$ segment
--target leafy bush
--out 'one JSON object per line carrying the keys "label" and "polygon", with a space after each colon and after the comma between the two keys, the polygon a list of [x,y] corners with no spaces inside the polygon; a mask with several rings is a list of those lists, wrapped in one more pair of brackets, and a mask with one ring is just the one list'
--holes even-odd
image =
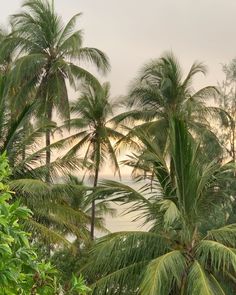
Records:
{"label": "leafy bush", "polygon": [[38,262],[36,253],[35,252],[30,245],[28,240],[29,234],[22,230],[22,221],[30,217],[31,213],[29,209],[20,206],[19,202],[15,202],[11,203],[11,198],[14,193],[10,191],[7,183],[10,170],[7,159],[5,154],[0,155],[0,274],[0,286],[1,294],[12,295],[18,294],[25,295],[34,295],[76,294],[86,294],[90,291],[85,285],[82,277],[76,278],[74,275],[71,281],[69,290],[66,291],[60,286],[58,272],[50,263],[42,262]]}

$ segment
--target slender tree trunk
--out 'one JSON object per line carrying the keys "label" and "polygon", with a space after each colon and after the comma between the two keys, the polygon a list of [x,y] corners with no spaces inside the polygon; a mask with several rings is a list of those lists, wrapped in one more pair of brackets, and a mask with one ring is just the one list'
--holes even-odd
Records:
{"label": "slender tree trunk", "polygon": [[[236,159],[235,150],[235,127],[233,124],[232,133],[232,153],[233,163],[235,164]],[[236,174],[236,172],[234,168],[234,177]]]}
{"label": "slender tree trunk", "polygon": [[[51,160],[51,153],[50,148],[47,148],[46,151],[46,164],[47,168],[45,180],[47,181],[45,182],[50,182],[50,168],[49,168]],[[51,141],[50,134],[50,130],[46,130],[45,138],[46,142],[46,145],[47,147],[50,146],[50,139]]]}
{"label": "slender tree trunk", "polygon": [[[26,139],[26,134],[28,125],[26,122],[23,127],[23,133],[22,131],[24,142]],[[22,159],[24,162],[26,155],[26,147],[24,143],[24,146],[22,148]]]}
{"label": "slender tree trunk", "polygon": [[[91,233],[91,239],[94,240],[94,235],[95,223],[95,219],[96,215],[95,208],[96,207],[95,200],[93,200],[92,203],[91,221],[91,230],[90,235]],[[99,167],[97,166],[95,170],[95,174],[93,187],[96,188],[97,186],[98,181]]]}
{"label": "slender tree trunk", "polygon": [[[47,128],[46,131],[45,135],[46,147],[47,147],[46,152],[46,168],[47,166],[46,176],[45,178],[46,182],[50,182],[50,171],[51,155],[51,151],[49,145],[50,147],[51,141],[50,128]],[[52,118],[52,109],[51,105],[48,106],[47,115],[46,113],[47,117],[48,123],[50,123]]]}
{"label": "slender tree trunk", "polygon": [[[47,127],[46,130],[45,137],[46,147],[48,147],[46,150],[46,173],[45,180],[48,184],[51,181],[50,176],[50,171],[51,155],[51,151],[49,145],[50,147],[51,141],[51,136],[50,131],[51,131],[49,127]],[[48,122],[46,123],[50,124],[52,117],[52,108],[50,104],[48,107],[47,114],[47,118]],[[49,244],[47,248],[47,253],[49,259],[51,255],[51,244]]]}
{"label": "slender tree trunk", "polygon": [[175,169],[174,162],[171,156],[170,163],[170,173],[171,181],[174,187],[175,181]]}
{"label": "slender tree trunk", "polygon": [[232,132],[232,152],[233,162],[235,163],[236,158],[235,155],[235,128],[233,125]]}
{"label": "slender tree trunk", "polygon": [[[100,161],[100,146],[99,137],[97,134],[95,137],[95,153],[94,162],[96,166],[95,167],[94,183],[93,186],[95,189],[97,186],[99,173]],[[93,200],[92,203],[91,221],[91,230],[90,235],[91,233],[91,239],[94,240],[94,236],[95,222],[96,214],[95,209],[96,207],[95,200]]]}
{"label": "slender tree trunk", "polygon": [[[235,122],[236,106],[236,87],[235,85],[234,98],[233,115],[232,113],[233,121],[234,122],[230,124],[232,124],[232,146],[233,160],[234,165],[236,160],[235,149]],[[234,171],[234,177],[236,173],[235,172],[235,168]]]}
{"label": "slender tree trunk", "polygon": [[25,146],[23,146],[22,151],[22,159],[24,162],[26,155],[26,153]]}

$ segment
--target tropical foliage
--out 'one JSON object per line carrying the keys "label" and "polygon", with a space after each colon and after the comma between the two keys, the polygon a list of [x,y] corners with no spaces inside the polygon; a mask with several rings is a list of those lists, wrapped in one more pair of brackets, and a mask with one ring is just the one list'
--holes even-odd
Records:
{"label": "tropical foliage", "polygon": [[[104,72],[110,67],[106,55],[96,48],[82,47],[82,38],[81,31],[74,29],[79,14],[73,16],[65,26],[60,17],[56,14],[52,5],[46,1],[31,1],[25,0],[22,6],[23,10],[21,13],[13,15],[11,20],[14,29],[10,37],[6,39],[5,43],[6,50],[10,47],[14,46],[21,55],[14,64],[11,76],[14,83],[21,85],[21,90],[17,99],[17,104],[23,99],[25,99],[25,95],[30,93],[29,98],[37,101],[38,106],[36,112],[38,116],[45,118],[48,123],[52,122],[53,110],[55,107],[59,115],[63,118],[69,118],[69,102],[66,83],[66,79],[76,90],[77,81],[82,78],[97,83],[94,76],[77,64],[79,61],[84,60],[91,62],[99,69]],[[45,135],[46,133],[46,163],[49,164],[51,160],[50,145],[50,128],[46,128]],[[51,180],[49,170],[46,174],[47,181]]]}
{"label": "tropical foliage", "polygon": [[[114,117],[112,119],[112,116],[120,104],[109,100],[109,92],[110,86],[107,82],[102,85],[99,84],[94,87],[86,84],[81,90],[81,95],[78,100],[72,103],[72,112],[76,117],[66,123],[71,129],[75,129],[77,132],[73,137],[77,141],[69,151],[67,155],[74,155],[83,148],[85,148],[85,154],[83,162],[86,168],[86,163],[91,162],[88,168],[92,172],[94,179],[93,185],[94,189],[98,185],[99,171],[106,160],[110,159],[114,167],[114,170],[120,173],[119,166],[112,141],[123,139],[123,135],[117,130],[117,123]],[[92,200],[91,231],[91,237],[94,238],[95,215],[95,200]]]}
{"label": "tropical foliage", "polygon": [[[215,86],[207,86],[195,91],[193,87],[194,78],[199,74],[206,75],[207,69],[205,65],[199,62],[194,62],[185,78],[182,69],[176,57],[171,52],[167,52],[160,57],[147,63],[140,71],[139,75],[132,83],[128,94],[127,105],[132,108],[119,116],[120,121],[127,120],[133,123],[138,122],[144,122],[133,128],[132,124],[128,138],[135,136],[136,128],[147,131],[154,135],[157,142],[163,153],[168,153],[169,140],[169,119],[174,115],[181,116],[188,124],[188,126],[194,136],[200,138],[206,149],[210,149],[209,154],[213,157],[222,151],[218,139],[212,131],[210,122],[212,117],[217,121],[228,120],[228,114],[218,107],[214,106],[209,106],[207,102],[209,98],[213,98],[217,95],[218,91]],[[211,141],[213,148],[205,143]]]}
{"label": "tropical foliage", "polygon": [[[144,223],[149,226],[149,230],[145,232],[127,232],[115,233],[98,240],[91,257],[92,267],[88,267],[90,278],[93,274],[101,276],[94,284],[94,294],[142,294],[233,294],[235,290],[234,284],[235,270],[234,266],[235,244],[234,235],[236,224],[228,224],[223,220],[214,221],[216,213],[226,208],[229,201],[222,193],[225,185],[224,178],[232,167],[220,164],[215,161],[209,163],[201,151],[200,146],[194,142],[184,122],[178,119],[172,119],[170,123],[171,128],[170,133],[171,142],[170,155],[174,165],[175,176],[173,181],[167,164],[156,145],[143,137],[146,148],[145,154],[140,155],[145,161],[150,162],[153,167],[154,174],[152,184],[148,183],[139,191],[112,181],[103,182],[101,193],[104,196],[113,196],[114,201],[130,202],[132,210],[139,211]],[[232,254],[226,266],[225,258]],[[226,286],[222,283],[222,279],[228,280]],[[224,218],[227,222],[227,213]]]}
{"label": "tropical foliage", "polygon": [[[83,33],[77,25],[78,13],[65,24],[55,9],[54,1],[42,0],[24,0],[20,11],[10,17],[9,30],[0,30],[0,228],[0,247],[1,263],[0,288],[4,294],[53,294],[186,295],[202,294],[215,295],[232,295],[236,293],[236,267],[235,126],[235,60],[224,66],[225,80],[217,86],[206,86],[195,91],[194,82],[198,74],[206,74],[206,66],[199,62],[194,62],[186,76],[178,60],[172,52],[167,52],[145,64],[131,84],[126,95],[112,99],[110,82],[101,82],[92,73],[106,74],[110,67],[108,58],[104,52],[96,48],[83,46]],[[139,222],[141,227],[135,231],[108,232],[106,216],[114,217],[117,207],[132,215],[131,221]],[[103,172],[108,167],[110,176],[113,172],[120,179],[102,180]],[[122,171],[129,172],[134,183],[128,186],[122,179]]]}
{"label": "tropical foliage", "polygon": [[[22,230],[22,222],[28,219],[31,214],[31,211],[25,207],[21,207],[18,202],[11,202],[13,192],[11,192],[8,183],[8,178],[10,175],[10,169],[5,153],[0,158],[0,195],[1,237],[0,241],[1,263],[0,267],[1,271],[0,285],[2,294],[27,294],[45,294],[43,295],[58,294],[62,288],[59,282],[59,278],[56,270],[52,267],[50,263],[39,262],[36,254],[29,242],[29,234],[28,234]],[[74,277],[68,289],[68,294],[84,294],[90,290],[84,284],[82,277],[78,278]]]}

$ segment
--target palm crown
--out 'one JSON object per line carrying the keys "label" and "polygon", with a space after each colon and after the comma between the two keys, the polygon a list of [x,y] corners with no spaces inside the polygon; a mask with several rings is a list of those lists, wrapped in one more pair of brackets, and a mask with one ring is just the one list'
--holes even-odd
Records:
{"label": "palm crown", "polygon": [[218,91],[216,87],[212,86],[207,86],[195,91],[192,84],[196,75],[200,73],[206,74],[206,66],[198,62],[193,63],[185,78],[182,69],[176,57],[171,53],[167,52],[160,57],[149,62],[142,68],[139,75],[131,85],[128,98],[127,103],[131,110],[120,115],[120,120],[129,120],[137,122],[135,128],[132,128],[128,134],[128,138],[132,136],[136,129],[142,129],[149,132],[154,135],[162,151],[168,150],[169,140],[168,136],[169,132],[169,119],[174,115],[179,116],[188,123],[189,128],[194,136],[202,139],[205,143],[210,140],[214,143],[215,151],[219,153],[220,147],[218,141],[215,135],[211,130],[209,119],[210,115],[214,116],[215,120],[227,117],[227,113],[219,108],[210,106],[206,103],[209,99],[214,97]]}
{"label": "palm crown", "polygon": [[65,81],[67,78],[72,86],[76,87],[78,78],[96,79],[88,72],[76,63],[84,60],[92,63],[101,71],[106,72],[109,67],[108,59],[105,54],[96,48],[82,47],[82,34],[81,30],[75,30],[76,21],[80,14],[74,15],[68,23],[64,25],[60,17],[57,15],[48,1],[33,0],[24,2],[22,7],[26,9],[20,13],[12,16],[12,22],[14,30],[12,35],[7,41],[5,47],[9,46],[13,43],[19,48],[23,56],[17,60],[15,74],[16,78],[23,80],[28,76],[27,82],[28,90],[39,84],[38,94],[41,108],[46,114],[49,108],[56,107],[62,116],[69,116],[69,104]]}
{"label": "palm crown", "polygon": [[119,168],[113,148],[113,144],[111,140],[115,140],[122,137],[122,134],[115,130],[116,124],[112,117],[119,106],[119,102],[111,101],[109,97],[110,84],[104,83],[105,84],[94,87],[86,85],[81,89],[81,95],[78,100],[72,103],[72,113],[77,117],[72,119],[68,123],[71,128],[77,130],[81,130],[76,137],[81,140],[73,146],[69,152],[69,154],[77,152],[84,146],[88,145],[84,160],[92,160],[95,166],[99,168],[103,164],[105,159],[109,156],[113,163],[117,171]]}

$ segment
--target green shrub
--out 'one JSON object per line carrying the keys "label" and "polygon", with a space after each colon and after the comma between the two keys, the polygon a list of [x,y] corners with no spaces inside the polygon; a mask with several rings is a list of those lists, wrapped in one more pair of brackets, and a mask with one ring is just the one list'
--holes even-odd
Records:
{"label": "green shrub", "polygon": [[27,208],[20,206],[19,202],[10,202],[11,198],[14,193],[10,191],[7,183],[10,172],[9,165],[5,154],[0,155],[0,295],[14,295],[18,294],[23,295],[34,295],[78,294],[84,295],[90,290],[85,286],[83,278],[76,278],[74,275],[71,281],[69,290],[66,291],[61,288],[57,271],[50,263],[38,261],[37,256],[35,252],[30,245],[28,240],[29,236],[22,228],[22,223],[25,219],[29,218],[32,213]]}

